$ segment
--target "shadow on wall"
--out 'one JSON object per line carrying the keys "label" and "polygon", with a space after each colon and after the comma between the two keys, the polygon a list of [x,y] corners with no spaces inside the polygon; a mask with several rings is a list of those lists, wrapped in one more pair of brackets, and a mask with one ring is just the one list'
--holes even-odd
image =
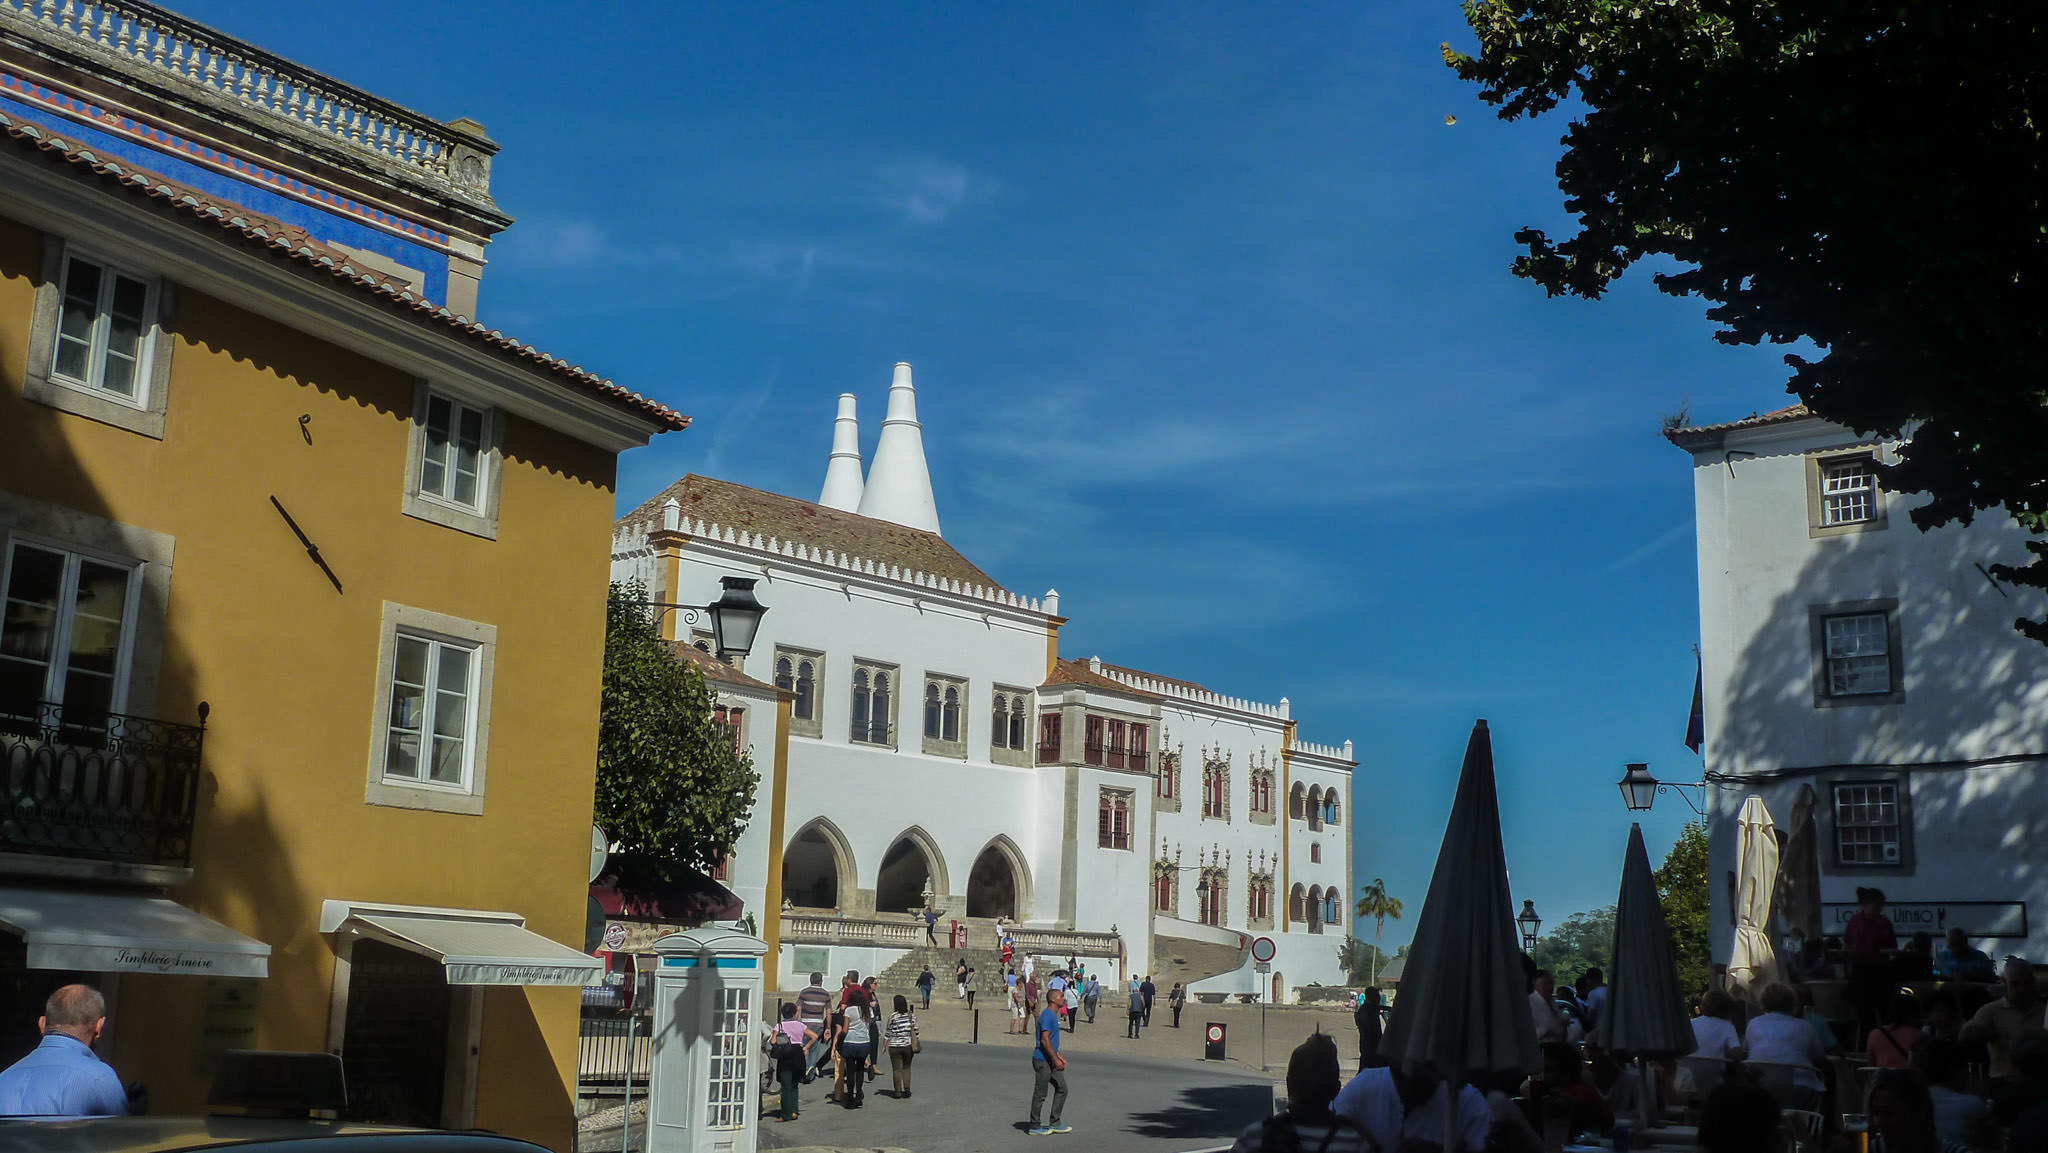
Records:
{"label": "shadow on wall", "polygon": [[[2048,837],[2048,765],[2001,760],[2048,753],[2048,649],[2013,632],[2012,620],[2048,609],[2041,594],[1994,583],[1980,568],[2024,559],[2025,533],[2009,521],[1920,533],[1910,525],[1904,500],[1894,499],[1886,529],[1822,541],[1787,592],[1774,601],[1731,671],[1735,692],[1721,717],[1709,716],[1716,772],[1759,774],[1782,833],[1799,783],[1810,783],[1818,794],[1819,850],[1825,900],[1841,902],[1852,884],[1878,884],[1895,901],[2029,900],[2031,914],[2048,908],[2048,864],[2027,847]],[[1918,766],[1900,783],[1907,837],[1900,864],[1847,869],[1836,865],[1830,785],[1883,778],[1883,766]],[[1889,613],[1894,693],[1830,698],[1826,680],[1824,616],[1877,611]],[[1724,798],[1723,816],[1732,817],[1743,793]],[[1728,900],[1725,875],[1713,883],[1716,901]],[[1731,846],[1715,866],[1733,868]],[[1726,934],[1726,904],[1716,934]]]}

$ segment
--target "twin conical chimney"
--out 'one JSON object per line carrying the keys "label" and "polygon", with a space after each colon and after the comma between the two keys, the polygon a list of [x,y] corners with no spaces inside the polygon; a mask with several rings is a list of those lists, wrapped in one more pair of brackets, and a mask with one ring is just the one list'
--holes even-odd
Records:
{"label": "twin conical chimney", "polygon": [[855,394],[840,394],[834,428],[832,449],[822,491],[817,503],[825,507],[847,512],[858,512],[863,498],[862,460],[860,455]]}
{"label": "twin conical chimney", "polygon": [[[911,365],[899,362],[895,367],[887,408],[874,460],[858,502],[858,514],[938,534],[940,527],[917,417]],[[851,409],[848,398],[841,398],[841,421],[849,421]]]}

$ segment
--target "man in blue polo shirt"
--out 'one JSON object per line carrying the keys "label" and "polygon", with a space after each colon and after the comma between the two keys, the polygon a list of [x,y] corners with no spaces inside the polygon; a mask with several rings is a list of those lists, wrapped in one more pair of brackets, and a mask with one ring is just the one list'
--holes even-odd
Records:
{"label": "man in blue polo shirt", "polygon": [[27,1117],[122,1116],[129,1112],[128,1097],[116,1073],[93,1052],[90,1045],[98,1039],[106,1024],[105,1002],[98,989],[75,983],[59,988],[50,996],[39,1025],[44,1037],[37,1048],[0,1074],[0,1116]]}
{"label": "man in blue polo shirt", "polygon": [[[1029,1134],[1035,1136],[1072,1132],[1060,1120],[1068,1092],[1065,1073],[1067,1063],[1060,1051],[1061,1020],[1064,990],[1049,990],[1046,996],[1046,1005],[1037,1015],[1035,1044],[1032,1059],[1035,1076],[1035,1083],[1031,1106]],[[1049,1085],[1054,1089],[1051,1111],[1045,1123],[1039,1121]]]}

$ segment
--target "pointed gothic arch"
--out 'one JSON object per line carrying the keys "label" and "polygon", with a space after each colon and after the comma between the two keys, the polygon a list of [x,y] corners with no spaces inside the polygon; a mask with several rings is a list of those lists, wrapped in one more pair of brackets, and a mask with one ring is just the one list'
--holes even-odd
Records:
{"label": "pointed gothic arch", "polygon": [[999,834],[988,842],[977,854],[971,867],[966,889],[966,914],[971,917],[996,917],[1023,918],[1032,906],[1029,871],[1022,853],[1008,837]]}
{"label": "pointed gothic arch", "polygon": [[783,895],[797,907],[827,909],[840,908],[851,900],[855,892],[855,860],[847,838],[828,818],[818,817],[807,823],[789,840],[783,855]]}
{"label": "pointed gothic arch", "polygon": [[923,889],[929,883],[935,906],[951,893],[944,858],[934,838],[919,826],[914,825],[900,833],[886,851],[879,866],[875,887],[876,911],[886,913],[903,912],[923,908]]}

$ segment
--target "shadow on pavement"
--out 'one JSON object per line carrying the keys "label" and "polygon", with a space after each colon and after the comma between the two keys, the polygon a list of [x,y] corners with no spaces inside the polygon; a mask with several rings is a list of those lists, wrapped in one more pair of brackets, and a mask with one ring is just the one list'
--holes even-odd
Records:
{"label": "shadow on pavement", "polygon": [[1233,1137],[1250,1124],[1267,1116],[1272,1109],[1273,1089],[1268,1083],[1196,1087],[1180,1090],[1179,1097],[1183,1104],[1155,1111],[1132,1114],[1129,1131],[1144,1137],[1168,1138]]}

